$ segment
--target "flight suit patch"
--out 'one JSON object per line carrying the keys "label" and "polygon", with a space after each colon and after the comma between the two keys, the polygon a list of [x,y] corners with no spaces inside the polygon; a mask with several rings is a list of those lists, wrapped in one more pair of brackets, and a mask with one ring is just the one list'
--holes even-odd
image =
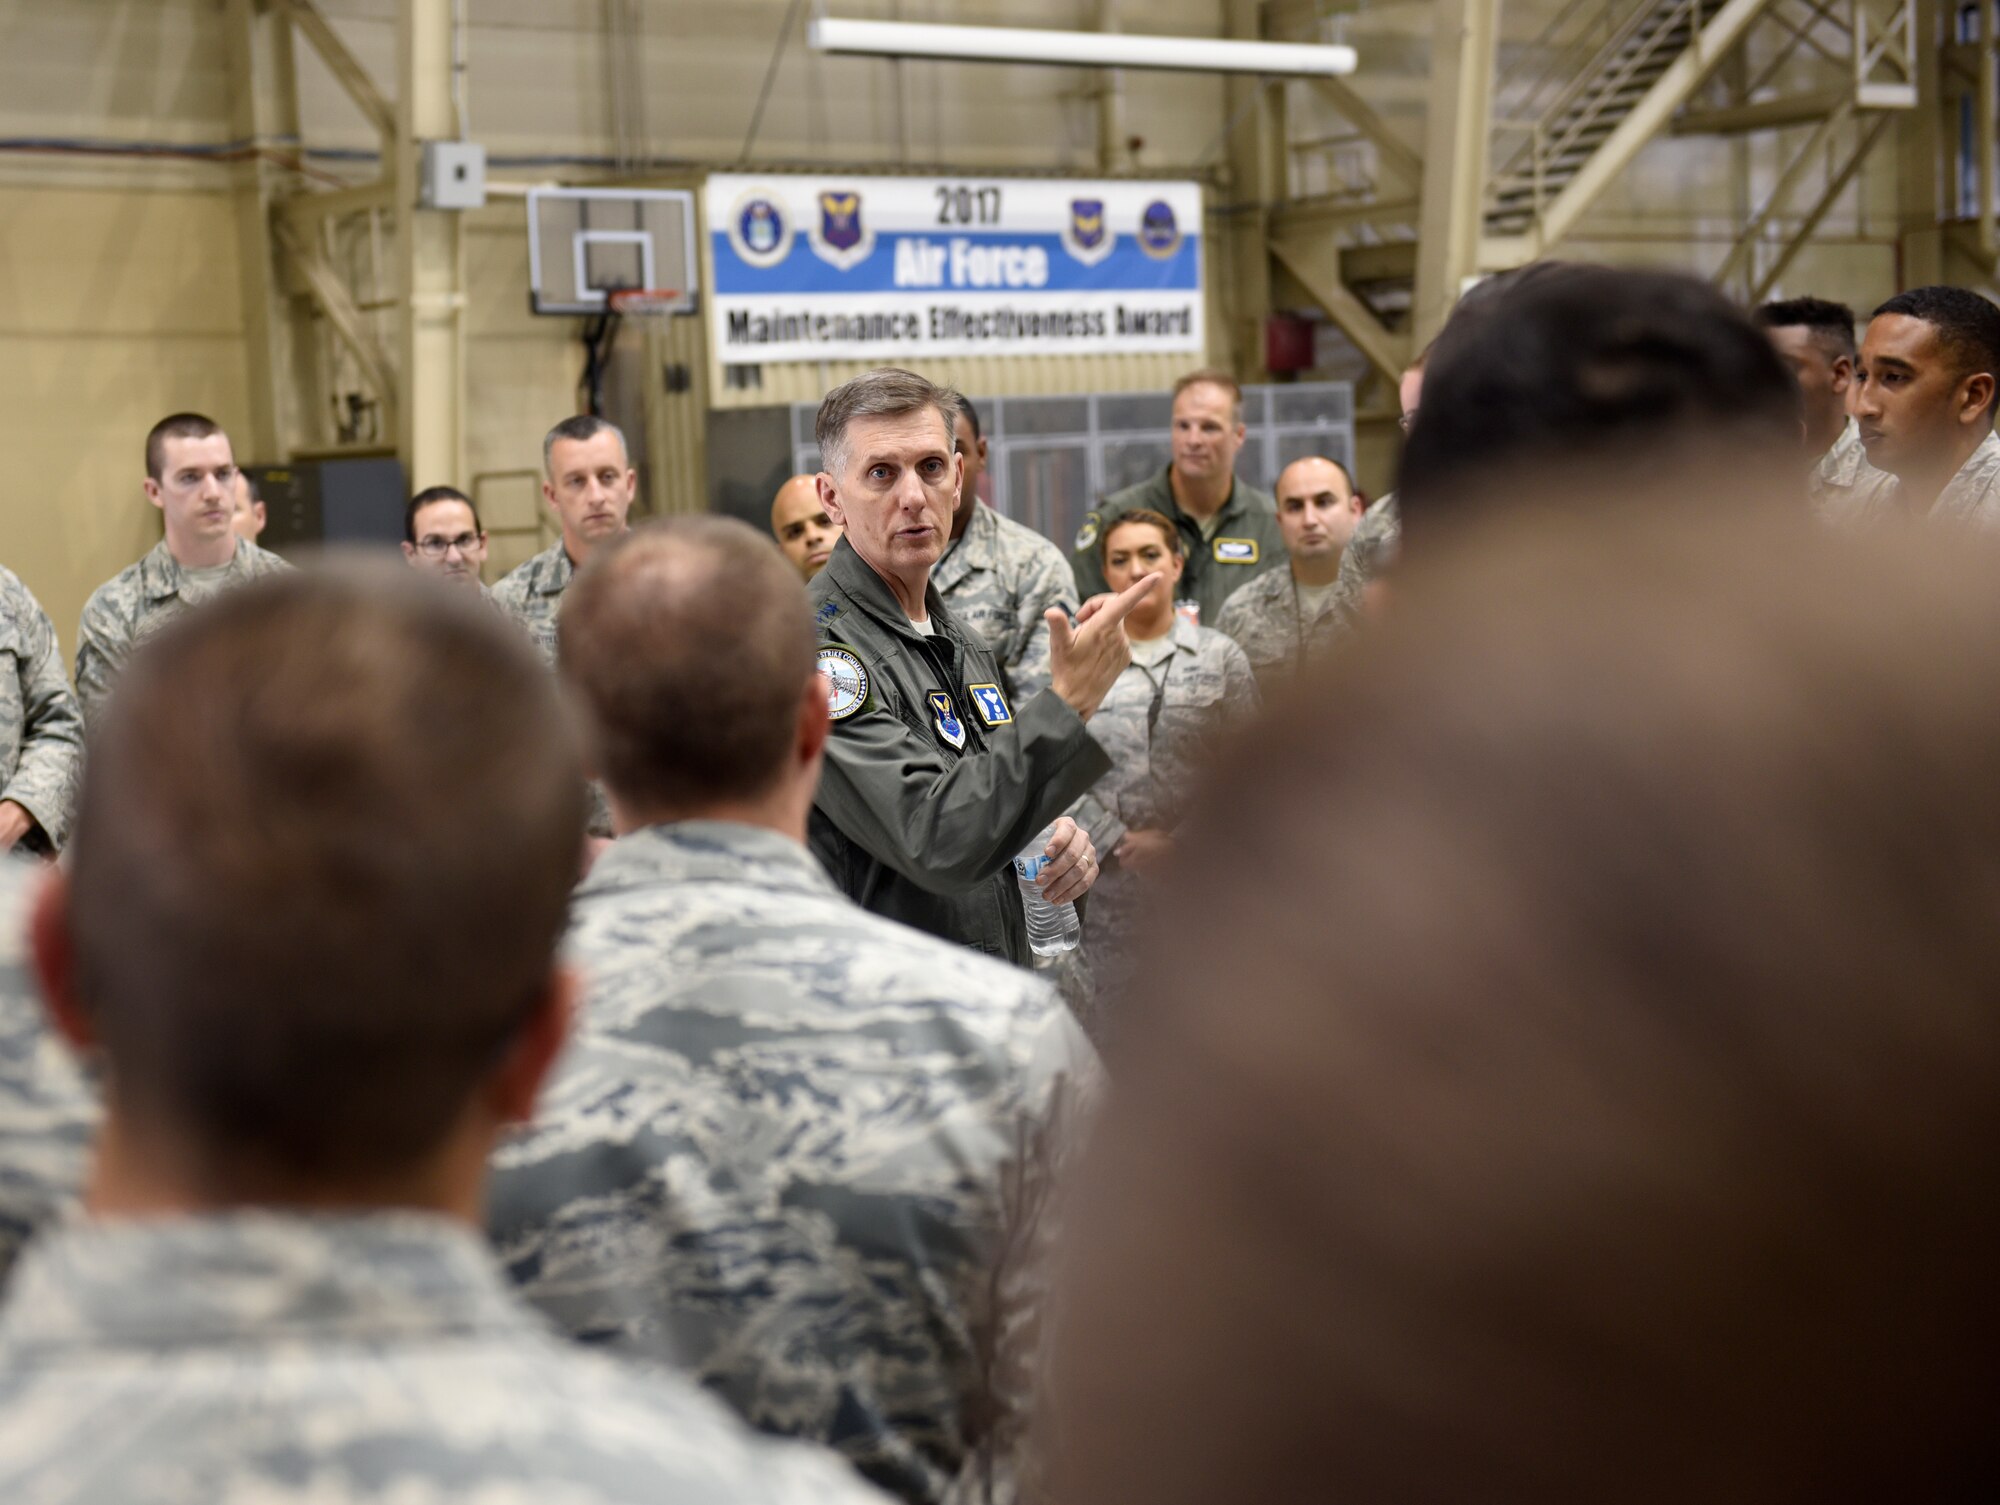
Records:
{"label": "flight suit patch", "polygon": [[846,719],[863,709],[868,704],[870,685],[868,672],[857,653],[844,645],[829,645],[819,648],[816,667],[827,683],[830,720],[836,722]]}
{"label": "flight suit patch", "polygon": [[933,724],[941,740],[955,749],[962,750],[966,743],[966,731],[956,714],[950,697],[947,693],[933,690],[927,693],[927,702],[933,714]]}
{"label": "flight suit patch", "polygon": [[985,725],[989,728],[1013,722],[1014,718],[999,685],[986,683],[967,685],[967,692],[971,698],[973,707]]}
{"label": "flight suit patch", "polygon": [[1260,551],[1257,539],[1218,537],[1212,543],[1212,556],[1218,563],[1248,565],[1259,563]]}
{"label": "flight suit patch", "polygon": [[1075,537],[1074,547],[1077,552],[1083,552],[1092,548],[1096,543],[1100,534],[1101,518],[1099,512],[1094,510],[1087,514]]}

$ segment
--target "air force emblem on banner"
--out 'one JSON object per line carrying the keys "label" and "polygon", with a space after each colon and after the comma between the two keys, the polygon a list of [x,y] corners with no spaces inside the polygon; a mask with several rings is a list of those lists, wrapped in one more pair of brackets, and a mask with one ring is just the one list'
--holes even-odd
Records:
{"label": "air force emblem on banner", "polygon": [[955,749],[963,749],[966,742],[966,731],[956,714],[949,694],[932,690],[926,697],[933,714],[934,726],[941,740]]}
{"label": "air force emblem on banner", "polygon": [[1142,214],[1138,237],[1141,249],[1149,256],[1163,260],[1171,258],[1180,248],[1182,237],[1173,208],[1165,199],[1148,202]]}
{"label": "air force emblem on banner", "polygon": [[738,201],[727,229],[732,249],[745,262],[759,268],[769,268],[783,261],[791,249],[793,233],[788,215],[776,198],[762,191],[755,191]]}
{"label": "air force emblem on banner", "polygon": [[990,728],[1010,723],[1014,720],[1000,687],[993,683],[967,685],[967,691],[972,700],[974,708],[985,725]]}
{"label": "air force emblem on banner", "polygon": [[874,248],[875,237],[863,220],[862,197],[860,191],[822,191],[818,196],[820,211],[818,225],[811,238],[813,249],[823,259],[843,270],[849,269],[866,259]]}
{"label": "air force emblem on banner", "polygon": [[1096,265],[1111,254],[1116,238],[1108,232],[1103,199],[1080,199],[1070,200],[1070,218],[1063,234],[1064,247],[1072,257],[1087,265]]}

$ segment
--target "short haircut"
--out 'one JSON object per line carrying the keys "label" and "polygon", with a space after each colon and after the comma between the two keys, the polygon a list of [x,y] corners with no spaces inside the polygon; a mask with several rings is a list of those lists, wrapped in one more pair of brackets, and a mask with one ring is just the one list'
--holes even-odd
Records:
{"label": "short haircut", "polygon": [[975,443],[984,436],[977,408],[970,399],[961,393],[956,396],[956,412],[966,420],[974,436]]}
{"label": "short haircut", "polygon": [[486,606],[377,561],[346,560],[254,582],[179,620],[135,653],[90,740],[90,767],[69,849],[78,994],[109,1059],[110,1095],[140,1131],[167,1133],[224,1178],[233,1170],[332,1180],[414,1167],[441,1142],[545,990],[581,843],[585,812],[581,766],[553,681],[523,637]]}
{"label": "short haircut", "polygon": [[1329,660],[1217,774],[1218,810],[1183,831],[1179,865],[1147,903],[1146,1036],[1110,1065],[1119,1086],[1075,1189],[1047,1410],[1062,1420],[1050,1495],[1071,1505],[1281,1500],[1583,1502],[1982,1497],[1993,1479],[1992,1408],[2000,1310],[1990,1298],[2000,1170],[2000,783],[2000,598],[1992,543],[1907,531],[1861,551],[1791,515],[1745,508],[1722,549],[1705,517],[1575,507],[1534,529],[1491,515],[1414,571],[1363,652]]}
{"label": "short haircut", "polygon": [[473,500],[459,489],[444,485],[427,488],[413,496],[405,508],[405,536],[407,541],[413,544],[417,541],[415,526],[418,513],[425,507],[439,502],[452,501],[463,503],[472,513],[476,530],[483,533],[484,529]]}
{"label": "short haircut", "polygon": [[157,482],[163,479],[165,467],[165,442],[169,439],[204,439],[224,432],[220,425],[204,415],[191,412],[182,412],[167,416],[156,423],[146,437],[145,460],[148,477]]}
{"label": "short haircut", "polygon": [[1177,525],[1170,519],[1158,511],[1144,508],[1134,508],[1116,515],[1103,527],[1098,540],[1098,550],[1100,566],[1107,560],[1111,537],[1117,530],[1131,524],[1147,525],[1154,528],[1161,533],[1171,553],[1177,557],[1184,556],[1185,546]]}
{"label": "short haircut", "polygon": [[[1571,264],[1523,270],[1509,286],[1461,306],[1440,336],[1426,370],[1422,409],[1404,447],[1397,487],[1406,536],[1427,532],[1435,519],[1499,495],[1523,501],[1594,469],[1618,467],[1645,477],[1675,476],[1694,491],[1690,478],[1749,456],[1766,466],[1794,456],[1800,445],[1801,397],[1791,370],[1744,314],[1708,284],[1680,274]],[[1578,494],[1601,498],[1605,493],[1585,486]]]}
{"label": "short haircut", "polygon": [[1210,385],[1220,388],[1229,396],[1233,420],[1242,422],[1242,386],[1231,373],[1217,368],[1202,368],[1182,376],[1174,384],[1171,395],[1175,401],[1189,388],[1200,385]]}
{"label": "short haircut", "polygon": [[544,474],[553,481],[553,446],[559,441],[586,442],[607,431],[617,437],[624,463],[630,466],[630,450],[623,432],[617,425],[595,415],[577,415],[565,419],[556,424],[544,438]]}
{"label": "short haircut", "polygon": [[1297,456],[1281,468],[1278,478],[1280,482],[1284,473],[1294,465],[1310,461],[1331,465],[1340,473],[1351,492],[1356,490],[1353,474],[1347,465],[1340,461],[1331,457],[1322,455]]}
{"label": "short haircut", "polygon": [[1915,318],[1933,326],[1942,349],[1952,361],[1956,380],[1982,372],[1993,376],[1996,384],[1996,400],[2000,400],[2000,308],[1985,298],[1967,289],[1949,286],[1925,286],[1898,294],[1876,308],[1872,317],[1895,314]]}
{"label": "short haircut", "polygon": [[802,693],[815,668],[815,642],[805,589],[795,569],[764,535],[737,519],[687,515],[645,524],[596,553],[565,595],[558,663],[562,677],[580,692],[598,771],[615,797],[637,814],[684,813],[768,792],[783,771],[794,745]]}
{"label": "short haircut", "polygon": [[937,412],[949,440],[960,396],[953,388],[933,383],[919,375],[900,368],[884,367],[871,370],[831,390],[822,401],[816,415],[815,434],[824,465],[829,474],[838,475],[848,462],[847,441],[849,427],[855,419],[897,418],[929,409]]}
{"label": "short haircut", "polygon": [[253,504],[261,504],[263,500],[260,487],[254,476],[246,469],[238,467],[237,474],[244,486],[247,495]]}
{"label": "short haircut", "polygon": [[1851,358],[1856,354],[1853,311],[1844,304],[1812,296],[1766,302],[1755,311],[1754,320],[1763,329],[1805,327],[1820,337],[1832,355],[1844,354]]}

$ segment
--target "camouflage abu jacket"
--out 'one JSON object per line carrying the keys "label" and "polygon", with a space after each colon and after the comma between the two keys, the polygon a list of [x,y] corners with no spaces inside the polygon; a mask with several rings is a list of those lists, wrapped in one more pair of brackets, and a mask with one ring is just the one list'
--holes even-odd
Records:
{"label": "camouflage abu jacket", "polygon": [[47,856],[59,850],[66,837],[82,763],[83,720],[58,649],[53,624],[23,583],[10,571],[0,567],[0,799],[18,803],[40,827],[26,838],[29,848]]}
{"label": "camouflage abu jacket", "polygon": [[562,1343],[511,1298],[472,1231],[439,1217],[409,1214],[327,1217],[238,1214],[81,1225],[45,1236],[27,1255],[0,1323],[0,1496],[14,1505],[279,1505],[467,1505],[650,1505],[663,1500],[692,1505],[861,1505],[881,1499],[831,1457],[759,1437],[684,1380],[625,1369]]}
{"label": "camouflage abu jacket", "polygon": [[908,1501],[1006,1495],[1025,1425],[1040,1296],[1046,1196],[1096,1082],[1096,1059],[1065,1009],[1035,977],[866,914],[840,895],[798,842],[760,827],[699,820],[643,829],[613,843],[577,891],[569,953],[587,977],[580,1027],[529,1133],[497,1154],[489,1203],[492,1238],[524,1294],[568,1333],[695,1374],[763,1430],[824,1442]]}
{"label": "camouflage abu jacket", "polygon": [[965,534],[949,547],[932,572],[932,582],[956,619],[976,633],[998,662],[1006,688],[1016,701],[1026,701],[1050,685],[1049,631],[1043,614],[1053,606],[1074,617],[1077,605],[1073,574],[1059,549],[1035,531],[1004,517],[983,502],[976,505]]}

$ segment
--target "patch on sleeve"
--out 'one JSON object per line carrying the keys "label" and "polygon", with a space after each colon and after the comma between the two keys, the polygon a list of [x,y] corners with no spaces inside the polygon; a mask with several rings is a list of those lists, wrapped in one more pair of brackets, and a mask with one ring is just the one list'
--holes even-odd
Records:
{"label": "patch on sleeve", "polygon": [[991,683],[971,684],[966,687],[974,708],[988,728],[1010,723],[1015,720],[999,686]]}
{"label": "patch on sleeve", "polygon": [[1075,537],[1074,547],[1077,552],[1084,552],[1094,547],[1100,535],[1101,517],[1099,511],[1093,510],[1087,514]]}
{"label": "patch on sleeve", "polygon": [[846,719],[863,709],[869,701],[870,681],[868,671],[855,651],[843,645],[825,645],[818,650],[817,669],[827,682],[830,720],[836,722]]}
{"label": "patch on sleeve", "polygon": [[1213,540],[1212,551],[1213,558],[1220,563],[1247,565],[1256,564],[1261,556],[1257,540],[1246,538],[1217,537]]}

